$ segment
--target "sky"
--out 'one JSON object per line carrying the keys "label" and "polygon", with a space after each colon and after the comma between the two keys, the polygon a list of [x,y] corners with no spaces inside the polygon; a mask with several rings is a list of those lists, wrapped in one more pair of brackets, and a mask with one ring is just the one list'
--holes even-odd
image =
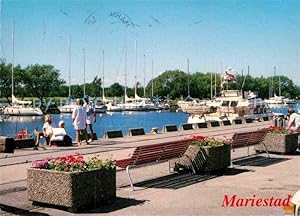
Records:
{"label": "sky", "polygon": [[[189,59],[189,73],[213,71],[219,73],[228,67],[232,67],[236,74],[246,73],[249,64],[251,76],[271,76],[276,65],[276,75],[285,75],[300,86],[300,0],[199,0],[195,1],[175,0],[37,0],[0,0],[0,15],[1,47],[0,54],[8,63],[12,63],[12,27],[14,22],[14,65],[19,64],[23,67],[34,64],[50,64],[60,71],[62,78],[69,84],[69,68],[71,68],[71,84],[82,84],[84,80],[84,70],[86,82],[91,82],[95,76],[102,77],[104,68],[104,82],[105,88],[116,82],[125,85],[125,73],[127,78],[127,86],[133,86],[137,74],[137,79],[142,85],[149,80],[165,71],[179,69],[187,72],[187,59]],[[103,64],[103,50],[104,52],[104,67]],[[69,55],[71,60],[69,64]]]}

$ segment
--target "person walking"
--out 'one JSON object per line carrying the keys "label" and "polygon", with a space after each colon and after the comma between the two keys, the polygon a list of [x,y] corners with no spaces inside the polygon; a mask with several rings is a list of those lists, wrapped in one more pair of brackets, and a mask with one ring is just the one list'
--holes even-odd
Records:
{"label": "person walking", "polygon": [[80,139],[80,134],[83,134],[88,145],[89,144],[88,139],[88,137],[86,131],[86,119],[87,115],[85,107],[83,105],[83,101],[82,99],[78,99],[76,100],[76,104],[77,106],[73,109],[72,116],[73,126],[76,132],[76,141],[79,146],[81,144]]}
{"label": "person walking", "polygon": [[86,121],[87,126],[89,129],[90,133],[90,137],[89,142],[93,142],[91,141],[95,139],[94,138],[93,123],[97,122],[96,121],[96,114],[95,109],[93,105],[89,100],[89,98],[88,96],[84,96],[84,106],[86,109],[87,116]]}

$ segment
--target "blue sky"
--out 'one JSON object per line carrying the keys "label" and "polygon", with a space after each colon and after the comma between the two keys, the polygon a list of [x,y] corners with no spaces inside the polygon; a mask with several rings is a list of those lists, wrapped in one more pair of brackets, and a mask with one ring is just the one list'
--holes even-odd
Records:
{"label": "blue sky", "polygon": [[186,71],[188,57],[190,61],[190,73],[198,71],[205,72],[213,70],[219,72],[230,66],[239,74],[242,69],[247,70],[247,65],[250,65],[250,75],[255,76],[270,76],[273,72],[273,67],[277,66],[277,74],[285,75],[294,80],[295,84],[300,85],[300,0],[202,0],[194,1],[164,0],[123,1],[95,0],[1,0],[1,54],[8,62],[12,62],[12,23],[15,22],[15,63],[24,66],[37,63],[54,65],[61,73],[62,77],[68,82],[68,58],[69,36],[71,36],[71,68],[72,84],[83,84],[83,47],[86,53],[85,64],[87,81],[91,81],[96,75],[102,76],[102,50],[105,50],[105,87],[117,81],[124,86],[125,54],[127,49],[127,86],[133,86],[135,70],[135,41],[137,41],[137,65],[138,71],[137,78],[143,85],[144,75],[144,61],[146,70],[146,82],[151,79],[151,58],[154,60],[154,77],[166,70],[180,69]]}

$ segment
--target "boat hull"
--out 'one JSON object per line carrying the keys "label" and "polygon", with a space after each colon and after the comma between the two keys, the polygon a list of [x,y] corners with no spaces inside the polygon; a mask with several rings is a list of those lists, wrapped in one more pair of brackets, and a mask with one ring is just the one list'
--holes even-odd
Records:
{"label": "boat hull", "polygon": [[16,106],[17,107],[11,106],[13,107],[6,107],[4,110],[4,115],[17,116],[42,116],[43,114],[43,113],[40,108],[35,108],[27,107],[29,108],[24,107],[20,107]]}

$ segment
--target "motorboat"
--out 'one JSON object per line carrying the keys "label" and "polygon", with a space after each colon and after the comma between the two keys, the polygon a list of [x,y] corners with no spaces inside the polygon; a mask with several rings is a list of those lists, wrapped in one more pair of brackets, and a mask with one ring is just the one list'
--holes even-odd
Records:
{"label": "motorboat", "polygon": [[221,96],[215,98],[214,104],[219,104],[219,106],[213,108],[210,113],[196,114],[191,114],[188,119],[188,123],[200,123],[210,121],[217,121],[230,120],[231,122],[236,119],[248,118],[255,119],[260,119],[264,117],[269,117],[273,116],[271,109],[268,106],[262,99],[257,97],[253,98],[245,98],[242,93],[238,90],[224,90],[221,92]]}

